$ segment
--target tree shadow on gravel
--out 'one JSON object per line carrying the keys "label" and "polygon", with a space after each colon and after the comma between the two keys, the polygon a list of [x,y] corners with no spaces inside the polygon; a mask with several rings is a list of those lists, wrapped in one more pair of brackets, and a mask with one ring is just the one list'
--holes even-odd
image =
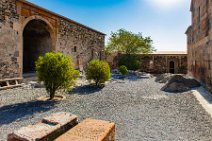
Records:
{"label": "tree shadow on gravel", "polygon": [[111,80],[123,80],[136,81],[143,79],[149,79],[149,77],[144,75],[136,76],[138,75],[128,75],[126,76],[120,75],[114,74],[116,75],[111,75]]}
{"label": "tree shadow on gravel", "polygon": [[69,94],[73,94],[86,95],[93,94],[100,91],[105,87],[103,86],[97,87],[97,86],[89,84],[90,85],[84,85],[75,87],[72,91],[69,92]]}
{"label": "tree shadow on gravel", "polygon": [[49,110],[54,108],[56,103],[58,103],[55,101],[31,101],[29,102],[21,103],[0,107],[0,126],[5,124],[9,124],[15,121],[20,121],[27,120],[34,117],[32,116],[36,113],[42,112],[49,111]]}

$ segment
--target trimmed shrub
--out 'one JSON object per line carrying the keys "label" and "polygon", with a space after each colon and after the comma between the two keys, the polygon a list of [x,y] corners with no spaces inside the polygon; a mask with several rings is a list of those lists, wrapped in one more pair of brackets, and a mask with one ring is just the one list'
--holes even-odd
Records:
{"label": "trimmed shrub", "polygon": [[122,75],[126,75],[128,72],[128,70],[126,66],[123,65],[119,67],[119,71]]}
{"label": "trimmed shrub", "polygon": [[130,70],[137,70],[141,68],[141,62],[136,55],[124,55],[120,57],[118,61],[118,65],[120,66],[124,65],[125,66]]}
{"label": "trimmed shrub", "polygon": [[72,60],[70,57],[66,56],[61,53],[57,53],[49,52],[51,53],[47,53],[43,56],[40,56],[36,62],[36,71],[39,81],[43,81],[47,92],[50,96],[50,99],[53,99],[55,95],[56,91],[61,89],[64,90],[68,90],[73,86],[75,81],[79,76],[79,71],[78,71],[74,69]]}
{"label": "trimmed shrub", "polygon": [[86,78],[89,80],[93,80],[95,82],[96,86],[100,85],[100,84],[105,82],[106,81],[110,79],[110,68],[108,63],[104,61],[97,60],[94,60],[90,61],[87,67],[86,72]]}

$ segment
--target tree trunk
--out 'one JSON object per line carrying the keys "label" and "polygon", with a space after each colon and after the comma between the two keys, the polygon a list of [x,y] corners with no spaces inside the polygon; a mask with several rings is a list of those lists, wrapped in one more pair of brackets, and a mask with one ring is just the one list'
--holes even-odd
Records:
{"label": "tree trunk", "polygon": [[99,79],[97,79],[95,83],[95,84],[97,87],[99,83]]}
{"label": "tree trunk", "polygon": [[50,93],[50,100],[52,100],[54,98],[55,94],[55,90],[51,90]]}

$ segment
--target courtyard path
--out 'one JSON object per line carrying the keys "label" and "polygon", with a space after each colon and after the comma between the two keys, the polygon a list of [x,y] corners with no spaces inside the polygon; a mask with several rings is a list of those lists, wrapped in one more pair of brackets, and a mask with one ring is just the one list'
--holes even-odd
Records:
{"label": "courtyard path", "polygon": [[212,119],[210,116],[202,107],[191,92],[181,93],[165,93],[159,89],[164,85],[155,82],[155,77],[150,77],[146,75],[140,78],[131,75],[128,79],[123,80],[121,79],[113,79],[102,89],[95,89],[89,86],[80,86],[73,90],[73,91],[66,95],[66,100],[58,103],[52,102],[39,102],[35,100],[38,96],[46,94],[43,88],[32,89],[30,88],[19,88],[11,90],[0,91],[0,140],[6,140],[7,134],[12,132],[14,130],[26,125],[38,122],[43,117],[54,112],[64,111],[73,113],[79,117],[80,121],[86,118],[91,118],[107,120],[115,122],[117,127],[117,141],[194,141],[212,141]]}

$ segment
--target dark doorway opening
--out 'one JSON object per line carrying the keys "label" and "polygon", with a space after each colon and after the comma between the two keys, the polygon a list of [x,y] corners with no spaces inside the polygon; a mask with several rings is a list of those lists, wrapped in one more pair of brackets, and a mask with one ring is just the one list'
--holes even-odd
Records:
{"label": "dark doorway opening", "polygon": [[174,61],[170,61],[170,64],[169,67],[170,65],[169,72],[173,74],[175,73],[175,65]]}
{"label": "dark doorway opening", "polygon": [[35,62],[38,58],[39,56],[43,55],[47,52],[53,51],[52,50],[52,41],[49,30],[48,26],[44,21],[38,20],[31,20],[26,26],[23,33],[23,73],[33,73],[35,70]]}

